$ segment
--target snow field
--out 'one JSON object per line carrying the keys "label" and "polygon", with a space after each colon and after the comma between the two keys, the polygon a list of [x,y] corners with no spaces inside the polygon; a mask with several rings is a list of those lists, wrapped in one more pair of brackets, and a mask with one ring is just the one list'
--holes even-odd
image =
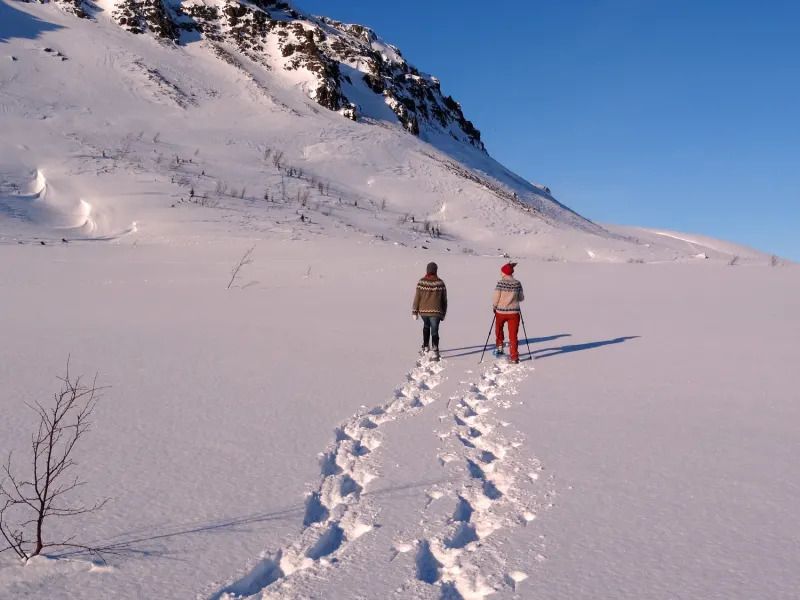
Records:
{"label": "snow field", "polygon": [[[501,260],[443,255],[373,242],[326,240],[291,242],[229,238],[132,243],[137,235],[112,244],[0,245],[0,295],[5,318],[0,373],[5,389],[0,437],[8,448],[24,449],[31,420],[23,401],[48,397],[69,353],[75,373],[100,373],[100,384],[110,385],[78,463],[88,483],[77,498],[113,497],[101,514],[54,526],[53,535],[81,532],[85,542],[116,550],[103,570],[76,554],[21,567],[6,556],[0,558],[1,595],[68,598],[222,597],[222,593],[282,598],[408,597],[439,600],[444,594],[496,598],[591,598],[612,590],[621,598],[670,598],[675,588],[706,598],[723,589],[729,598],[748,598],[765,589],[769,598],[791,598],[798,558],[791,541],[798,488],[790,477],[796,446],[796,322],[790,318],[800,291],[792,270],[700,265],[593,265],[523,262],[517,270],[528,297],[524,306],[534,363],[477,366],[490,318],[490,296]],[[442,327],[443,363],[413,365],[421,327],[409,317],[413,286],[433,256],[448,287],[452,307]],[[224,290],[231,265],[255,242],[254,259],[231,290]],[[747,581],[706,577],[727,567],[747,574]],[[669,542],[653,543],[653,530]]]}

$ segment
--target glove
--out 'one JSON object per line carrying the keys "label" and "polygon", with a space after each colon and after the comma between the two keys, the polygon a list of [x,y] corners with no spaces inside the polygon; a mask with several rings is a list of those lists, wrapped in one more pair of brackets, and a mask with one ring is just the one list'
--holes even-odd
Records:
{"label": "glove", "polygon": [[412,316],[414,320],[418,320],[419,318],[419,317],[418,313],[412,313]]}

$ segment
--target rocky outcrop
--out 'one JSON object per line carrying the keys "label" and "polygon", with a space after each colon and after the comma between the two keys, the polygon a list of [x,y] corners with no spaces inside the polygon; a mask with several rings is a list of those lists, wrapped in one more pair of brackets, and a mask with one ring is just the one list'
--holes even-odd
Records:
{"label": "rocky outcrop", "polygon": [[[439,81],[408,63],[397,48],[383,41],[370,29],[361,25],[343,23],[324,17],[315,17],[296,10],[289,3],[277,0],[140,0],[117,0],[111,16],[121,27],[134,34],[150,34],[166,42],[179,44],[198,35],[217,44],[224,44],[270,70],[295,74],[303,80],[308,96],[322,106],[352,119],[385,119],[385,114],[391,114],[409,133],[425,138],[443,134],[485,152],[480,132],[464,115],[460,104],[442,92]],[[391,113],[371,114],[369,109],[359,105],[365,94],[377,95]],[[57,0],[60,5],[77,16],[88,17],[82,0]]]}

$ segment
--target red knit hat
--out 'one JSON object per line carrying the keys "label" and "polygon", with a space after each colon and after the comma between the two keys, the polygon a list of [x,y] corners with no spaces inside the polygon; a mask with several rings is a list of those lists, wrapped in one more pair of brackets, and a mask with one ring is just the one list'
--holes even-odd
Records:
{"label": "red knit hat", "polygon": [[501,271],[504,275],[511,276],[517,263],[510,262],[508,263],[507,263],[501,267]]}

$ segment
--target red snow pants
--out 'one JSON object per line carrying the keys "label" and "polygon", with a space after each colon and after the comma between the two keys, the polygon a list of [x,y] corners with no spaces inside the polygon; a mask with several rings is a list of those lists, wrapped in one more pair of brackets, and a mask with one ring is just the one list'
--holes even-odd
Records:
{"label": "red snow pants", "polygon": [[510,346],[510,357],[513,362],[519,359],[518,346],[518,333],[520,322],[520,313],[506,313],[496,312],[496,324],[495,328],[496,336],[496,347],[502,347],[504,340],[504,324],[508,323]]}

